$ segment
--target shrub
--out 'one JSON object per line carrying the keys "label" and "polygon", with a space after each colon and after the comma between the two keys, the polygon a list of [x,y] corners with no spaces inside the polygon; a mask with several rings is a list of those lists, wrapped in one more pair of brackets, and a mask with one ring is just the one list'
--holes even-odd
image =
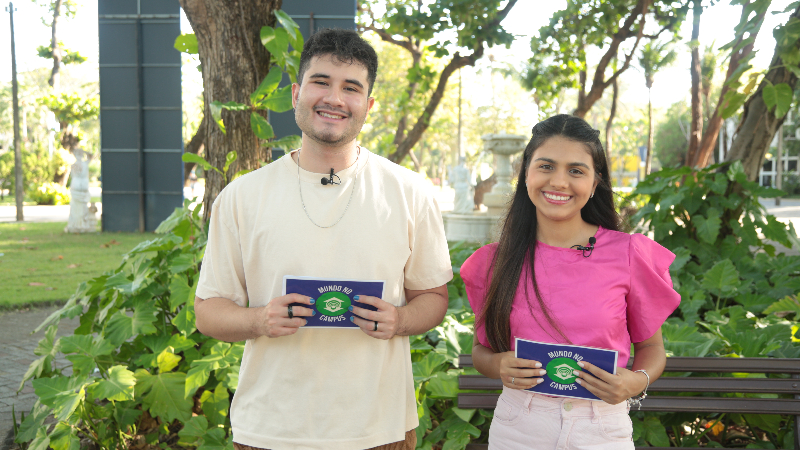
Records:
{"label": "shrub", "polygon": [[38,205],[64,205],[70,203],[70,197],[69,190],[59,184],[51,182],[46,182],[37,188],[29,193],[29,197]]}
{"label": "shrub", "polygon": [[[779,357],[800,358],[800,305],[796,295],[800,288],[800,257],[776,252],[776,244],[800,250],[800,242],[792,225],[785,225],[769,215],[758,201],[759,197],[775,197],[784,193],[748,180],[739,161],[728,166],[718,165],[699,171],[689,168],[667,169],[654,173],[638,185],[634,195],[650,195],[650,200],[632,219],[652,234],[655,240],[678,255],[670,268],[674,286],[683,298],[678,309],[662,328],[666,350],[670,356]],[[709,446],[747,446],[751,448],[792,448],[792,421],[788,416],[766,415],[711,415],[661,414],[659,418],[636,411],[634,415],[634,438],[640,446],[644,439],[655,445],[697,446],[700,441]],[[707,433],[702,425],[719,419],[723,430],[735,430],[739,432]],[[729,373],[716,376],[735,376]]]}

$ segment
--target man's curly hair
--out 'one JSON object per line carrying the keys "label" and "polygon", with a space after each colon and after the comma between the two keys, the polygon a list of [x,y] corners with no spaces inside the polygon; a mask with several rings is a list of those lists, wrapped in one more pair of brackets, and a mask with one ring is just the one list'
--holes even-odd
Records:
{"label": "man's curly hair", "polygon": [[356,62],[366,66],[368,73],[368,96],[371,94],[377,76],[378,58],[374,48],[354,30],[329,28],[316,31],[305,43],[301,56],[297,79],[299,84],[302,83],[303,77],[313,57],[318,56],[331,55],[343,63],[351,64]]}

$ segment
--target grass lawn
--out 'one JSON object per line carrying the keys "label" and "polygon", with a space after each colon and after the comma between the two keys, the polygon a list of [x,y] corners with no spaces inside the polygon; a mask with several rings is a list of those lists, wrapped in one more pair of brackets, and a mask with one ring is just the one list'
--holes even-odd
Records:
{"label": "grass lawn", "polygon": [[48,223],[0,223],[0,309],[17,308],[35,304],[66,300],[74,293],[79,283],[100,275],[106,271],[115,269],[121,262],[122,255],[144,240],[152,239],[154,234],[122,233],[69,234],[62,232],[67,223],[52,222]]}

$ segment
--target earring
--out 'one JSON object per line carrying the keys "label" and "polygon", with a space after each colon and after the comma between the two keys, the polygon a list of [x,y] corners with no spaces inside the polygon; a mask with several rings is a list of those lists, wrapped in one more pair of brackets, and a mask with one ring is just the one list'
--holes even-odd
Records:
{"label": "earring", "polygon": [[590,197],[591,198],[595,197],[594,196],[594,192],[593,191]]}

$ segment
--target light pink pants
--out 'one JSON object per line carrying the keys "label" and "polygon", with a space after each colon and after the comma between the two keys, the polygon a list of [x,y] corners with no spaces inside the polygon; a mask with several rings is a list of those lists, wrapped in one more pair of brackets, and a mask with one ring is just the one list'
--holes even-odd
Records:
{"label": "light pink pants", "polygon": [[529,392],[505,388],[498,401],[489,435],[489,450],[517,450],[524,449],[547,450],[633,450],[632,433],[632,424],[628,414],[628,407],[625,402],[615,405],[610,405],[602,401],[594,401],[546,396]]}

